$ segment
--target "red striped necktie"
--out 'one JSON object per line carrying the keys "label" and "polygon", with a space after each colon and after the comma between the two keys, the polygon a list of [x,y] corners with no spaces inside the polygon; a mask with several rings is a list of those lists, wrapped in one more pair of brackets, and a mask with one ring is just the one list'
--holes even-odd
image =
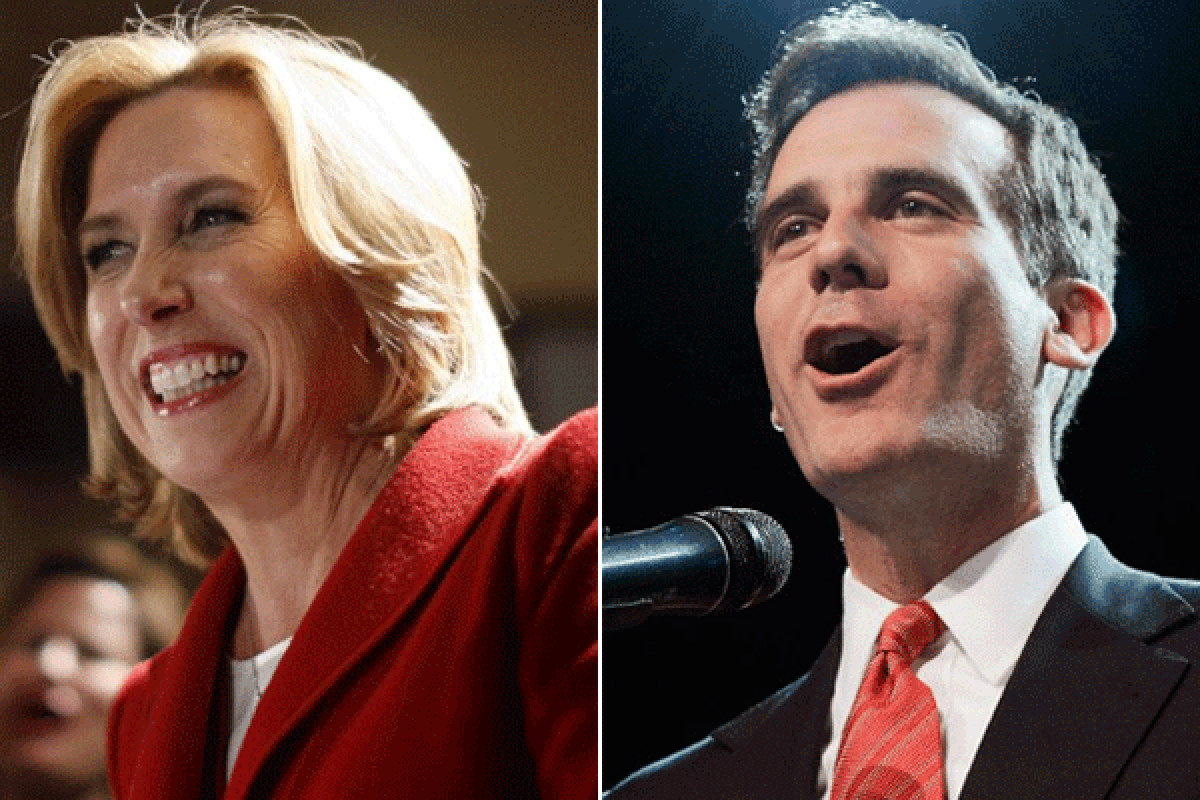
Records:
{"label": "red striped necktie", "polygon": [[886,618],[875,650],[845,726],[834,773],[831,800],[946,800],[939,715],[932,691],[916,676],[912,663],[946,628],[932,607],[923,600],[897,609]]}

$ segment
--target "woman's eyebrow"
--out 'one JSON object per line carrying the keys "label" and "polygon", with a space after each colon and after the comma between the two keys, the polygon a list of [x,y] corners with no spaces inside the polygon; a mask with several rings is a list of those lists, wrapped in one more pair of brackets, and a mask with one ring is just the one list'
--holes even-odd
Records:
{"label": "woman's eyebrow", "polygon": [[[232,190],[243,193],[254,193],[254,187],[240,180],[224,175],[209,175],[190,180],[173,191],[168,199],[175,207],[184,206],[194,202],[200,197],[213,191]],[[86,216],[80,223],[77,229],[77,234],[79,238],[96,231],[105,231],[121,227],[122,218],[119,212],[105,212]]]}
{"label": "woman's eyebrow", "polygon": [[196,179],[185,184],[173,193],[171,199],[177,205],[186,205],[193,202],[200,197],[214,191],[231,190],[241,193],[253,193],[256,189],[251,185],[238,179],[223,175],[213,175]]}
{"label": "woman's eyebrow", "polygon": [[87,216],[81,221],[77,229],[77,237],[81,239],[91,232],[110,230],[120,226],[121,220],[120,215],[115,213],[105,213],[103,214]]}

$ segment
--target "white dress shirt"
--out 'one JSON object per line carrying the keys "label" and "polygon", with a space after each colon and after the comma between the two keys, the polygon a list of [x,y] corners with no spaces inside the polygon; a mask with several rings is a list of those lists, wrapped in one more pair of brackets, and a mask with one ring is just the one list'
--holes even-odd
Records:
{"label": "white dress shirt", "polygon": [[[997,540],[974,556],[935,586],[925,597],[948,627],[915,663],[917,675],[932,690],[940,716],[948,800],[957,800],[986,729],[1015,664],[1043,608],[1071,564],[1086,545],[1087,537],[1071,504],[1063,503]],[[843,581],[842,650],[830,709],[832,737],[822,755],[817,788],[821,798],[827,798],[844,727],[886,617],[899,606],[860,583],[847,568]]]}

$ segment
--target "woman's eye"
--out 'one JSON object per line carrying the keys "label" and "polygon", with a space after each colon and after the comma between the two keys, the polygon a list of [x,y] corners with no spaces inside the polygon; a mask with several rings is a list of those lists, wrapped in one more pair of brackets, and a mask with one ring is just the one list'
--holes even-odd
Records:
{"label": "woman's eye", "polygon": [[129,247],[126,243],[115,240],[109,240],[86,248],[84,252],[84,261],[89,270],[96,270],[128,251]]}
{"label": "woman's eye", "polygon": [[231,224],[239,224],[246,221],[248,215],[236,208],[213,207],[199,209],[193,213],[186,226],[187,231],[195,232]]}

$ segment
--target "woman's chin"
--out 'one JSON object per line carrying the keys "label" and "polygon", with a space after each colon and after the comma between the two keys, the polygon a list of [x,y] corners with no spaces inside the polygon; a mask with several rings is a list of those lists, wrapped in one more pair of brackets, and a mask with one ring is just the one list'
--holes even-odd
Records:
{"label": "woman's chin", "polygon": [[247,486],[247,481],[238,479],[257,461],[244,447],[232,447],[229,441],[223,437],[200,441],[188,440],[172,442],[158,441],[147,457],[170,482],[203,498],[217,494],[227,494],[233,486]]}

